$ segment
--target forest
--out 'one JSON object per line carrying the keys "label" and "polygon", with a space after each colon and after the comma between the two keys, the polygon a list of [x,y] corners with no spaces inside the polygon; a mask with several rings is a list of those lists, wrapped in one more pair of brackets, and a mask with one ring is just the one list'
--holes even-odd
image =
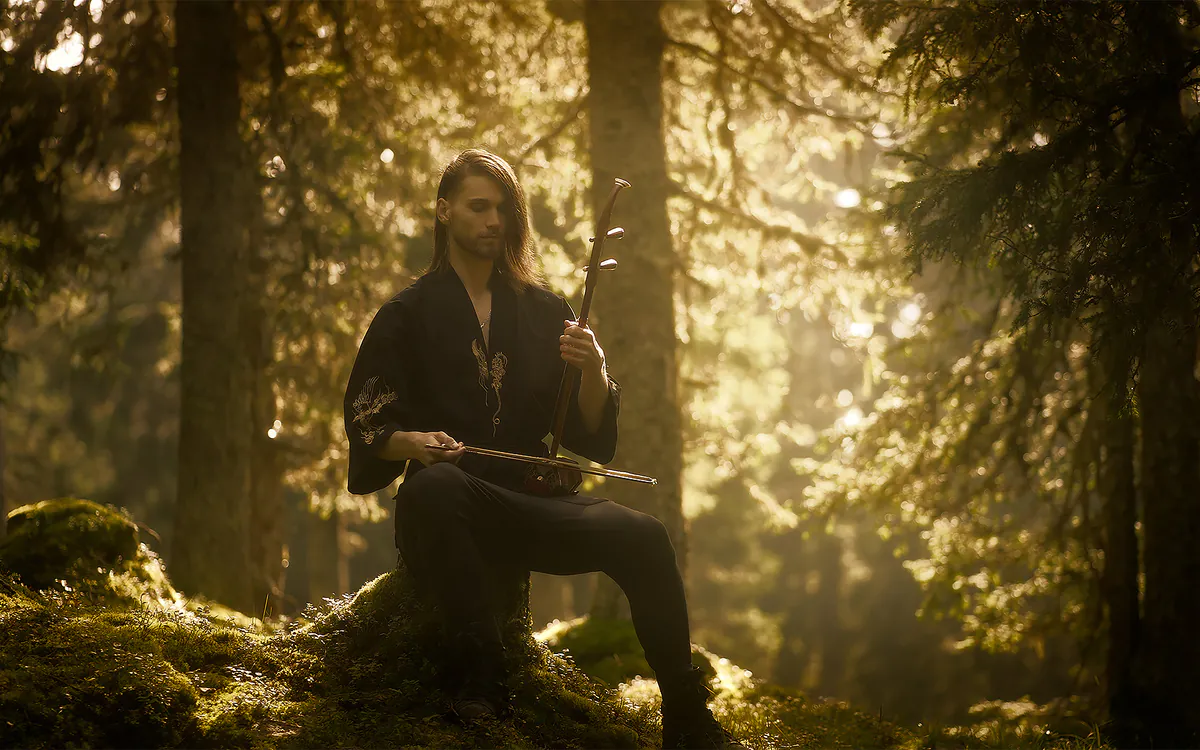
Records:
{"label": "forest", "polygon": [[656,487],[590,477],[585,490],[658,517],[668,528],[686,584],[695,656],[711,670],[719,715],[748,747],[1200,747],[1200,330],[1200,1],[988,2],[981,0],[356,0],[0,0],[0,512],[0,745],[18,747],[657,747],[656,692],[620,589],[604,575],[533,575],[509,627],[521,666],[514,717],[491,729],[459,728],[439,714],[425,612],[396,572],[393,486],[372,495],[350,495],[343,401],[357,350],[378,309],[431,265],[438,177],[459,151],[484,147],[511,162],[526,193],[536,255],[551,288],[578,309],[598,212],[617,177],[632,184],[612,214],[626,236],[605,246],[619,267],[600,276],[590,320],[623,393],[615,467],[657,477]]}

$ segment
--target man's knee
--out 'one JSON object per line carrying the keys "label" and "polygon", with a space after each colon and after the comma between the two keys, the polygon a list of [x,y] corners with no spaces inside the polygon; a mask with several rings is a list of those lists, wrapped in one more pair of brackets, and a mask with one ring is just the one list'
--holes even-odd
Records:
{"label": "man's knee", "polygon": [[462,515],[469,499],[470,488],[461,469],[449,462],[440,462],[419,471],[405,480],[397,495],[397,523],[422,523],[437,522]]}
{"label": "man's knee", "polygon": [[449,462],[439,462],[420,470],[404,481],[404,486],[413,485],[420,488],[424,488],[428,486],[450,486],[462,483],[465,473],[456,464]]}
{"label": "man's knee", "polygon": [[627,522],[626,533],[629,547],[637,556],[675,561],[675,553],[668,529],[658,518],[647,514],[637,513]]}

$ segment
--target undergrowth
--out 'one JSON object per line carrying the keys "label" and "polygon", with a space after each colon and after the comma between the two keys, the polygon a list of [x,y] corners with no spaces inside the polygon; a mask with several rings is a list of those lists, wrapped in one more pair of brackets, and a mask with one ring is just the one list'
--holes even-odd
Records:
{"label": "undergrowth", "polygon": [[[266,623],[174,591],[160,561],[139,541],[136,523],[119,511],[82,500],[61,500],[20,508],[9,515],[9,535],[0,546],[0,747],[160,747],[245,748],[379,747],[434,748],[478,747],[579,748],[658,747],[660,696],[628,623],[559,622],[534,635],[526,609],[505,628],[512,709],[498,721],[466,727],[448,715],[445,676],[439,655],[446,651],[436,616],[422,604],[403,569],[384,574],[352,595],[310,607],[301,619]],[[716,693],[712,707],[722,722],[751,748],[819,748],[1052,747],[1091,750],[1103,747],[1098,740],[1064,738],[1001,728],[991,737],[954,728],[913,732],[836,702],[814,701],[797,692],[764,684],[724,659],[697,647],[694,658],[706,669]]]}

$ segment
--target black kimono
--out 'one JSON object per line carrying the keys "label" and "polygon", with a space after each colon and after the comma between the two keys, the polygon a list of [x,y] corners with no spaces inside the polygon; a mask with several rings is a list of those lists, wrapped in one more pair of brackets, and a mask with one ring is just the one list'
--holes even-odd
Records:
{"label": "black kimono", "polygon": [[[517,294],[497,271],[491,278],[492,304],[490,341],[486,346],[469,295],[456,272],[450,268],[426,274],[391,299],[377,313],[362,341],[348,385],[344,405],[345,426],[350,441],[349,492],[365,495],[385,487],[404,471],[406,480],[425,467],[418,462],[387,461],[377,455],[393,431],[443,431],[465,444],[531,455],[547,455],[545,439],[550,430],[560,381],[565,365],[557,344],[566,320],[576,318],[566,300],[536,286]],[[568,450],[599,463],[609,463],[615,454],[620,386],[610,378],[608,399],[599,431],[590,435],[583,425],[576,393],[567,415],[562,444]],[[518,488],[529,464],[466,453],[457,464],[467,473],[507,488]]]}
{"label": "black kimono", "polygon": [[[664,695],[691,670],[689,625],[683,584],[667,528],[655,517],[604,499],[582,495],[542,498],[519,491],[528,463],[467,453],[456,463],[438,462],[428,467],[411,460],[396,499],[396,544],[409,572],[439,602],[449,632],[464,636],[458,650],[480,664],[502,650],[486,573],[497,566],[564,575],[598,571],[610,576],[624,591],[647,660],[664,685]],[[425,275],[380,308],[363,341],[347,388],[344,419],[351,444],[349,490],[360,495],[387,487],[404,469],[404,463],[379,459],[379,449],[394,431],[444,432],[468,445],[544,456],[564,363],[558,342],[572,309],[561,297],[536,287],[516,295],[500,275],[493,274],[490,347],[485,347],[470,298],[456,272],[450,269]],[[584,429],[577,399],[572,400],[564,428],[563,445],[573,452],[605,464],[615,453],[620,389],[611,379],[600,428],[592,435]]]}

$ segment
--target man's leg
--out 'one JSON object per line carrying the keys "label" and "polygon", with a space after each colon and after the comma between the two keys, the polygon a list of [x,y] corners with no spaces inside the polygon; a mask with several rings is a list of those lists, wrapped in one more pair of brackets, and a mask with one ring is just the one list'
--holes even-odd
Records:
{"label": "man's leg", "polygon": [[502,706],[505,695],[504,653],[488,571],[494,567],[495,549],[510,514],[488,487],[449,463],[438,463],[419,472],[404,482],[397,495],[396,540],[400,553],[423,594],[435,602],[443,614],[451,645],[454,688],[453,710],[466,720],[491,718]]}
{"label": "man's leg", "polygon": [[538,498],[522,501],[532,503],[523,532],[527,542],[519,549],[523,564],[538,572],[567,575],[589,572],[602,572],[613,578],[629,600],[631,618],[649,664],[661,681],[682,674],[690,670],[690,633],[684,587],[669,534],[663,524],[654,517],[606,500],[576,496],[571,498]]}
{"label": "man's leg", "polygon": [[544,499],[519,496],[511,500],[512,507],[525,508],[521,534],[526,543],[519,548],[527,566],[539,572],[565,574],[599,571],[608,574],[622,589],[628,598],[634,627],[663,693],[663,747],[714,748],[741,748],[717,722],[706,705],[711,693],[701,672],[692,667],[688,616],[683,583],[667,529],[658,519],[609,501],[583,497]]}
{"label": "man's leg", "polygon": [[459,629],[494,620],[494,606],[486,575],[489,565],[502,560],[541,572],[563,574],[602,571],[614,579],[629,599],[632,618],[649,663],[661,679],[685,673],[690,667],[690,639],[684,589],[669,536],[663,524],[653,517],[596,497],[536,498],[493,485],[465,473],[450,463],[440,463],[421,471],[402,484],[397,497],[397,544],[414,577],[434,597],[452,628]]}
{"label": "man's leg", "polygon": [[663,524],[653,517],[606,500],[584,497],[538,498],[502,488],[466,474],[451,464],[438,464],[416,474],[403,485],[398,496],[397,539],[407,563],[423,568],[413,572],[439,592],[449,622],[473,623],[491,614],[491,599],[486,584],[486,564],[503,561],[541,572],[564,575],[598,571],[606,573],[622,588],[628,598],[635,630],[664,693],[664,739],[669,747],[683,742],[696,747],[722,747],[726,736],[707,710],[708,690],[700,674],[690,665],[690,635],[683,583],[668,534]]}

